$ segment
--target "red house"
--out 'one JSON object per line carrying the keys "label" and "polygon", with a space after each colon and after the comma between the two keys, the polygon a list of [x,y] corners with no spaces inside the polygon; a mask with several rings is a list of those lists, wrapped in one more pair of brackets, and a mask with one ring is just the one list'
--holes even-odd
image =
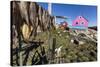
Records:
{"label": "red house", "polygon": [[60,27],[61,29],[66,30],[64,29],[68,28],[68,24],[65,20],[64,22],[61,22]]}

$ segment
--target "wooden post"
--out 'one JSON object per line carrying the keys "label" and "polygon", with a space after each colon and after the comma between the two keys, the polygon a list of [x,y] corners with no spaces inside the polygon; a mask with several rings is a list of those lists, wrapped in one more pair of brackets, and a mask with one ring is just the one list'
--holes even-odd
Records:
{"label": "wooden post", "polygon": [[54,60],[55,56],[55,50],[56,42],[56,38],[53,38],[52,50],[52,60],[54,64],[54,62],[55,58]]}
{"label": "wooden post", "polygon": [[21,37],[21,32],[19,32],[19,63],[21,67],[23,65],[22,58],[22,54],[21,50],[22,48]]}

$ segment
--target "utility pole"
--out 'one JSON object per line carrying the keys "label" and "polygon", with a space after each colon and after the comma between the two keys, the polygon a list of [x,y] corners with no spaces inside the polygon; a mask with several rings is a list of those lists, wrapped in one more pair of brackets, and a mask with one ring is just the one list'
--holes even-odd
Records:
{"label": "utility pole", "polygon": [[[56,38],[52,37],[51,30],[49,28],[48,36],[49,36],[48,40],[50,41],[48,41],[49,47],[49,59],[52,60],[48,63],[54,63],[54,54],[56,41]],[[48,11],[51,16],[52,14],[52,3],[48,3]],[[54,18],[56,18],[55,16]],[[56,21],[56,20],[55,19],[55,21]],[[54,24],[55,24],[55,23],[54,22]],[[50,26],[49,25],[49,27],[50,27]]]}
{"label": "utility pole", "polygon": [[[51,35],[50,28],[50,24],[49,26],[48,36],[49,38],[48,39],[48,43],[49,47],[48,52],[49,56],[48,54],[49,61],[50,59],[49,63],[51,63]],[[48,3],[48,11],[51,16],[52,13],[51,8],[52,10],[51,6],[52,8],[52,4],[50,3]]]}
{"label": "utility pole", "polygon": [[[51,45],[51,35],[50,28],[48,34],[49,38],[48,40],[50,41],[48,41],[49,47],[49,51],[51,48],[50,49]],[[51,16],[52,13],[52,4],[50,3],[48,3],[48,11]],[[48,26],[50,27],[50,25]]]}
{"label": "utility pole", "polygon": [[51,16],[52,14],[52,4],[50,3],[48,3],[48,11]]}

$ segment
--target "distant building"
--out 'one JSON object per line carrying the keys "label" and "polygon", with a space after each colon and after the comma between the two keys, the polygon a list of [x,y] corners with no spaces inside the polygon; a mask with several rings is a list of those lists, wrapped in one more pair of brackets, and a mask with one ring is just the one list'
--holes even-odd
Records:
{"label": "distant building", "polygon": [[66,30],[67,27],[68,29],[68,24],[65,20],[64,22],[61,22],[60,27],[61,29]]}
{"label": "distant building", "polygon": [[88,28],[88,20],[82,16],[79,16],[73,21],[72,26],[78,28],[78,27],[81,28],[85,29]]}

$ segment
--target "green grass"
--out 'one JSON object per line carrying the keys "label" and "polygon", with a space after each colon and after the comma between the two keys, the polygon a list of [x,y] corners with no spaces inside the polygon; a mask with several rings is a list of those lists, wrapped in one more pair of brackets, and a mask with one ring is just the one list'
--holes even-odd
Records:
{"label": "green grass", "polygon": [[[96,61],[97,59],[97,51],[96,53],[97,49],[96,43],[95,43],[91,41],[87,41],[85,44],[81,45],[77,45],[70,43],[71,37],[72,37],[69,32],[63,32],[62,30],[58,29],[56,30],[54,30],[50,32],[51,34],[50,38],[56,38],[56,48],[61,47],[59,46],[63,46],[61,55],[65,57],[66,58],[66,62],[79,62],[92,61]],[[47,52],[49,48],[48,39],[49,38],[47,32],[45,32],[39,36],[37,37],[42,38],[40,39],[44,41],[44,46]],[[95,56],[90,55],[91,51],[94,55]],[[60,33],[60,34],[58,33],[59,31]],[[61,34],[61,36],[59,35]]]}
{"label": "green grass", "polygon": [[[52,49],[52,43],[54,42],[52,42],[53,40],[51,39],[56,38],[56,44],[55,48],[60,48],[58,47],[63,46],[61,52],[61,57],[64,57],[64,63],[77,62],[84,62],[93,61],[97,61],[97,44],[91,41],[86,40],[86,43],[81,45],[77,45],[72,43],[70,43],[70,41],[72,37],[69,32],[63,32],[63,30],[59,29],[55,30],[51,30],[50,32],[46,31],[48,32],[42,32],[37,35],[36,39],[38,42],[39,39],[44,42],[42,45],[43,48],[44,46],[46,53],[47,57],[48,57],[47,53],[49,52],[49,45],[51,49]],[[38,50],[38,51],[41,55],[41,51],[39,46],[37,49],[34,49],[33,49],[32,53],[34,54],[36,50]],[[31,64],[31,60],[28,60],[27,64],[30,65]],[[57,63],[56,59],[54,60],[55,62],[53,63]],[[49,39],[50,37],[50,41],[51,43],[49,44]],[[52,60],[48,60],[50,64],[50,62]],[[35,57],[39,56],[37,55],[37,53]],[[61,33],[58,33],[59,32]]]}

